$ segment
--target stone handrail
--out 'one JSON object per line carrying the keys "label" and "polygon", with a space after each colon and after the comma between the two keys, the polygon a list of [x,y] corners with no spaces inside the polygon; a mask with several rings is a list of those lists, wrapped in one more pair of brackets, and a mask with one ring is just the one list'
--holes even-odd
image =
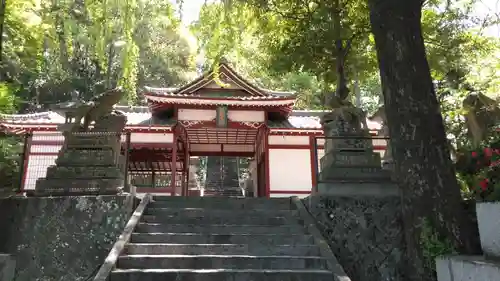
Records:
{"label": "stone handrail", "polygon": [[291,197],[292,204],[292,208],[295,208],[297,210],[300,217],[303,221],[303,223],[307,230],[310,235],[313,236],[315,243],[319,248],[322,257],[326,258],[329,271],[332,271],[333,275],[335,281],[351,281],[351,279],[349,278],[333,253],[329,245],[317,227],[315,221],[311,215],[307,210],[302,202],[298,197],[294,196],[295,197]]}
{"label": "stone handrail", "polygon": [[119,257],[125,248],[126,244],[130,241],[131,236],[135,228],[139,222],[149,202],[151,201],[152,197],[150,194],[146,194],[142,199],[138,206],[132,215],[125,227],[124,230],[117,240],[97,273],[92,281],[107,281],[111,273],[114,268]]}

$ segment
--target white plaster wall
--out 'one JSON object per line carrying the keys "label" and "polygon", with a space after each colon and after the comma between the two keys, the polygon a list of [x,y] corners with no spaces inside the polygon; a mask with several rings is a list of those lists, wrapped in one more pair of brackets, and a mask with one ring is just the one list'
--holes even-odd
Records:
{"label": "white plaster wall", "polygon": [[272,198],[276,198],[289,197],[296,196],[300,198],[304,198],[310,195],[308,194],[301,194],[289,193],[283,194],[285,193],[277,194],[272,194],[271,192],[270,197]]}
{"label": "white plaster wall", "polygon": [[232,110],[228,110],[228,119],[232,121],[241,122],[264,122],[265,120],[265,115],[264,111],[250,111]]}
{"label": "white plaster wall", "polygon": [[[173,141],[173,134],[171,133],[132,133],[131,136],[131,143],[172,143]],[[125,139],[125,135],[123,135],[122,138],[123,142]]]}
{"label": "white plaster wall", "polygon": [[[312,187],[312,171],[310,157],[310,149],[269,149],[269,174],[270,190],[289,191],[311,191]],[[277,196],[282,194],[273,194]]]}
{"label": "white plaster wall", "polygon": [[374,146],[384,146],[384,148],[387,144],[387,140],[383,139],[373,139],[373,141],[372,141]]}
{"label": "white plaster wall", "polygon": [[[131,143],[173,143],[173,133],[131,133]],[[32,142],[48,141],[51,142],[59,142],[62,144],[64,141],[64,136],[59,132],[33,132]],[[126,140],[126,135],[125,133],[121,135],[122,142]]]}
{"label": "white plaster wall", "polygon": [[179,109],[178,112],[178,120],[195,121],[210,121],[215,119],[216,117],[216,110],[212,110],[190,109]]}
{"label": "white plaster wall", "polygon": [[45,141],[54,142],[61,142],[61,144],[64,140],[64,137],[61,132],[52,132],[38,131],[34,131],[32,137],[32,141],[35,142]]}
{"label": "white plaster wall", "polygon": [[28,159],[28,164],[25,181],[24,188],[26,190],[35,190],[36,180],[39,178],[45,177],[47,169],[50,165],[54,165],[57,155],[39,156],[41,155],[30,155]]}
{"label": "white plaster wall", "polygon": [[268,143],[271,145],[310,145],[309,136],[290,136],[282,135],[284,136],[279,136],[271,135],[273,136],[269,136]]}
{"label": "white plaster wall", "polygon": [[30,153],[58,153],[62,147],[62,145],[41,145],[33,144],[30,149]]}

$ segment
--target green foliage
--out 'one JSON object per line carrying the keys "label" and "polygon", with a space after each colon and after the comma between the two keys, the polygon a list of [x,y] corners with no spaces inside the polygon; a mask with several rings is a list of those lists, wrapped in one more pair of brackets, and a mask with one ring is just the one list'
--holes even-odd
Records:
{"label": "green foliage", "polygon": [[16,89],[11,85],[7,83],[3,82],[5,83],[0,83],[0,113],[10,113],[14,112],[16,105],[17,100],[13,93],[14,93]]}
{"label": "green foliage", "polygon": [[449,255],[457,253],[452,244],[451,241],[448,241],[439,236],[429,221],[424,219],[421,224],[420,240],[420,244],[422,249],[423,257],[425,264],[423,265],[435,273],[435,261],[437,257],[445,255]]}
{"label": "green foliage", "polygon": [[[3,192],[8,191],[8,192],[12,191],[19,186],[19,178],[22,148],[22,141],[14,137],[8,137],[0,134],[0,182],[2,182],[2,186],[0,189]],[[15,90],[12,86],[4,82],[5,83],[0,83],[0,114],[12,113],[15,109],[16,103],[16,99],[13,93]]]}
{"label": "green foliage", "polygon": [[[51,104],[69,100],[73,91],[78,91],[82,99],[87,100],[107,89],[120,85],[127,91],[127,103],[134,104],[138,102],[137,89],[149,83],[157,83],[151,76],[162,77],[170,83],[154,86],[167,86],[185,82],[191,78],[184,74],[194,71],[193,50],[185,47],[187,40],[178,29],[179,20],[174,15],[172,3],[160,0],[147,1],[139,0],[114,1],[102,0],[78,1],[74,0],[54,1],[21,0],[7,2],[5,22],[3,61],[0,73],[9,84],[17,87],[16,95],[21,101],[20,111],[36,111],[47,107]],[[159,58],[156,63],[150,63]]]}
{"label": "green foliage", "polygon": [[21,170],[20,167],[21,163],[22,147],[22,141],[14,137],[10,137],[0,136],[0,180],[2,184],[0,191],[13,191],[18,188],[20,183],[19,181],[20,177],[19,174]]}
{"label": "green foliage", "polygon": [[[350,43],[346,64],[347,77],[351,86],[357,81],[360,86],[360,94],[352,91],[352,96],[359,95],[364,109],[372,113],[381,103],[381,89],[373,37],[369,31],[368,10],[364,1],[339,1],[341,11],[339,16],[332,7],[335,1],[256,0],[248,1],[228,0],[204,5],[199,20],[192,25],[192,30],[199,40],[200,49],[208,59],[208,66],[223,56],[235,63],[239,71],[255,79],[256,83],[268,88],[297,91],[299,99],[298,108],[324,108],[325,98],[333,89],[336,78],[335,61],[338,56],[334,47],[337,30],[345,44]],[[500,50],[498,40],[482,36],[473,27],[482,20],[470,16],[473,1],[443,3],[445,0],[427,1],[423,10],[422,23],[428,58],[441,102],[446,124],[455,145],[459,146],[468,141],[463,134],[461,114],[461,99],[472,87],[477,90],[485,90],[492,93],[500,87],[499,60],[490,58]],[[292,86],[302,85],[306,76],[311,83],[309,88]],[[341,17],[339,29],[333,22],[334,17]]]}

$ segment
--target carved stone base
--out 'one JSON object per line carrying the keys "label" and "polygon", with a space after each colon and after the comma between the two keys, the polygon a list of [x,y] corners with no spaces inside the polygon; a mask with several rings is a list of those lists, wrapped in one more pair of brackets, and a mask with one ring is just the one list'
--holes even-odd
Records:
{"label": "carved stone base", "polygon": [[376,181],[390,181],[391,177],[391,172],[387,170],[379,168],[369,167],[351,167],[331,166],[327,169],[323,169],[319,174],[319,182],[338,181],[350,181],[363,182],[367,181],[371,182]]}
{"label": "carved stone base", "polygon": [[72,148],[60,152],[59,156],[56,160],[56,165],[63,166],[115,166],[119,164],[119,151],[110,148],[90,150],[92,149],[80,149]]}
{"label": "carved stone base", "polygon": [[367,150],[373,150],[373,140],[367,137],[364,139],[358,139],[363,136],[356,135],[351,138],[347,136],[342,136],[346,139],[325,139],[325,154],[333,150],[343,151],[344,150],[352,151]]}
{"label": "carved stone base", "polygon": [[372,197],[395,196],[399,196],[399,189],[395,183],[391,182],[374,182],[352,181],[333,181],[331,182],[322,182],[318,183],[317,194],[325,195],[346,196],[368,196]]}
{"label": "carved stone base", "polygon": [[121,137],[119,133],[109,132],[100,133],[94,132],[72,133],[66,132],[65,137],[65,144],[59,153],[56,161],[56,165],[50,166],[47,170],[46,178],[39,179],[36,184],[35,191],[35,196],[56,196],[79,195],[98,195],[115,194],[120,193],[124,186],[123,163],[123,157],[120,153],[121,149]]}
{"label": "carved stone base", "polygon": [[97,148],[97,147],[101,148],[114,147],[118,144],[120,144],[121,136],[117,133],[111,133],[104,135],[101,133],[85,132],[83,133],[67,133],[65,137],[66,145],[67,148],[81,148],[79,149],[88,148]]}
{"label": "carved stone base", "polygon": [[330,151],[329,153],[322,157],[320,161],[322,169],[332,166],[351,167],[381,167],[381,159],[379,154],[371,151],[347,151]]}
{"label": "carved stone base", "polygon": [[102,167],[94,166],[96,167],[76,166],[50,166],[47,171],[46,178],[55,179],[83,179],[106,178],[122,178],[123,174],[122,170],[115,166],[109,167]]}
{"label": "carved stone base", "polygon": [[124,179],[50,179],[44,178],[37,180],[35,192],[35,196],[57,196],[80,195],[111,195],[120,193],[124,185]]}

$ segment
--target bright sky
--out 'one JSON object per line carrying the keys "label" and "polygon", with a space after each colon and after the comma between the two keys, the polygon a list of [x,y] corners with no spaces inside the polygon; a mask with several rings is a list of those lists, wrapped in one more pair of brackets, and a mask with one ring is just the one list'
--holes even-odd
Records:
{"label": "bright sky", "polygon": [[[198,19],[198,18],[202,5],[206,2],[208,3],[218,1],[216,0],[184,0],[183,13],[183,17],[182,21],[186,26]],[[496,18],[500,20],[500,0],[478,0],[474,13],[478,16],[483,17],[486,15],[496,15]],[[491,36],[500,37],[500,25],[496,25],[498,26],[491,27],[484,31],[484,33]],[[177,0],[169,0],[175,3]]]}
{"label": "bright sky", "polygon": [[[208,3],[215,2],[215,0],[184,0],[183,9],[183,13],[182,11],[183,18],[182,20],[185,25],[188,25],[194,21],[196,21],[198,18],[202,5],[206,2]],[[175,3],[177,1],[175,0],[170,0],[170,1]]]}

